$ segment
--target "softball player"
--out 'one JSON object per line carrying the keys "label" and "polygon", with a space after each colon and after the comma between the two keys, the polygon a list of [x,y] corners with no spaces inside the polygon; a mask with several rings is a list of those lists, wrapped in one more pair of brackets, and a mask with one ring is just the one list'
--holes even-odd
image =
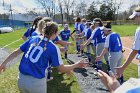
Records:
{"label": "softball player", "polygon": [[[92,31],[90,27],[91,23],[92,22],[87,22],[86,25],[86,30],[84,31],[84,35],[86,38],[87,41],[90,37],[92,32]],[[88,45],[87,45],[86,49],[87,47],[86,53],[90,54],[90,47],[93,45],[91,43]]]}
{"label": "softball player", "polygon": [[40,17],[35,18],[33,22],[32,27],[27,29],[27,30],[22,37],[25,42],[27,39],[27,38],[31,38],[30,37],[35,30],[36,30],[38,26],[37,27],[38,22],[43,18],[39,16]]}
{"label": "softball player", "polygon": [[[81,32],[81,30],[82,32],[84,28],[82,24],[81,23],[81,19],[82,18],[78,17],[77,16],[75,26],[75,30],[76,34],[80,34]],[[80,37],[76,35],[75,38],[76,36],[76,48],[78,55],[80,52],[80,43],[81,43],[79,38]]]}
{"label": "softball player", "polygon": [[34,37],[28,40],[12,53],[8,56],[4,62],[0,65],[0,72],[5,70],[6,66],[7,63],[16,57],[23,52],[24,52],[19,66],[19,70],[18,85],[19,89],[21,93],[47,93],[47,89],[46,76],[47,68],[50,66],[58,67],[59,71],[63,73],[69,73],[75,68],[79,67],[83,67],[87,66],[87,63],[84,63],[83,60],[76,63],[72,65],[63,65],[63,60],[62,62],[60,51],[59,49],[51,40],[55,39],[56,35],[57,37],[58,28],[57,24],[52,22],[53,23],[48,23],[45,25],[44,32],[43,36]]}
{"label": "softball player", "polygon": [[[136,29],[134,41],[132,46],[132,50],[125,62],[122,66],[116,68],[117,70],[117,75],[120,77],[129,64],[130,64],[140,49],[140,27],[139,27]],[[133,13],[129,18],[131,19],[135,19],[135,20],[136,23],[140,23],[140,6],[136,8]]]}
{"label": "softball player", "polygon": [[[64,29],[60,31],[59,35],[63,41],[64,41],[68,42],[70,37],[72,38],[71,35],[70,30],[68,28],[68,24],[65,24],[64,27]],[[67,60],[67,58],[68,44],[67,46],[66,44],[65,48],[66,52],[65,50],[65,57]]]}
{"label": "softball player", "polygon": [[[116,32],[112,32],[111,28],[111,24],[109,21],[105,27],[104,26],[104,30],[103,30],[105,35],[107,35],[104,48],[102,52],[99,56],[96,57],[96,60],[97,62],[102,59],[102,57],[106,54],[104,53],[109,52],[110,57],[109,58],[109,62],[110,68],[113,73],[116,73],[116,69],[113,67],[117,67],[121,65],[123,57],[122,48],[122,43],[120,37]],[[120,80],[120,83],[123,83],[123,75]]]}
{"label": "softball player", "polygon": [[[106,36],[105,36],[103,32],[103,31],[99,28],[103,26],[103,25],[100,18],[95,18],[93,21],[93,23],[95,27],[94,31],[92,32],[91,36],[85,44],[81,45],[81,49],[82,49],[86,46],[92,41],[93,41],[93,45],[95,41],[96,47],[96,54],[98,57],[101,53],[104,47],[105,41]],[[102,69],[102,60],[99,60],[99,62],[97,62],[97,70],[100,69]],[[105,57],[106,62],[108,65],[108,53],[106,53],[104,57]]]}
{"label": "softball player", "polygon": [[[43,19],[38,22],[38,29],[37,27],[36,31],[33,32],[31,36],[35,36],[40,35],[43,33],[42,30],[45,23],[53,21],[52,20],[52,19],[48,17],[44,17]],[[58,35],[53,41],[55,44],[59,44],[63,46],[69,45],[73,45],[71,42],[67,42],[60,39]],[[64,50],[62,47],[61,50]]]}

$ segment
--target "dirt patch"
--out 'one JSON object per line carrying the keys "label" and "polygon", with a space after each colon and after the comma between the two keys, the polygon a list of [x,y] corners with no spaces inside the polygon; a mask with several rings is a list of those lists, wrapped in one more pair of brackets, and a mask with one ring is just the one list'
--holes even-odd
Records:
{"label": "dirt patch", "polygon": [[[127,58],[131,51],[132,46],[134,39],[134,37],[130,36],[132,37],[128,36],[130,37],[121,37],[122,42],[123,46],[124,51],[125,49],[124,55],[124,59],[128,59]],[[137,59],[133,59],[133,63],[136,64],[138,64],[139,61]]]}

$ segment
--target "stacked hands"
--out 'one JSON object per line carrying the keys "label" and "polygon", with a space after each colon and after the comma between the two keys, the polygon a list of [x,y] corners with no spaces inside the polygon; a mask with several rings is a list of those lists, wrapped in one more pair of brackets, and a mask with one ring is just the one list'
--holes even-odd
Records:
{"label": "stacked hands", "polygon": [[89,66],[89,62],[87,62],[83,59],[75,63],[76,64],[78,68],[84,68]]}
{"label": "stacked hands", "polygon": [[[84,68],[89,66],[89,62],[87,62],[83,59],[84,60],[81,60],[77,62],[73,65],[75,65],[75,68]],[[6,63],[2,63],[1,65],[0,63],[0,72],[4,72],[6,69]]]}

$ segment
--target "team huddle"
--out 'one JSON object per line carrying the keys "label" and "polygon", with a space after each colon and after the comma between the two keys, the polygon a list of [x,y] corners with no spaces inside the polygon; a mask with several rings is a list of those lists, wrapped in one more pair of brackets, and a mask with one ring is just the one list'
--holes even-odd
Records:
{"label": "team huddle", "polygon": [[[51,18],[47,17],[39,17],[35,18],[31,27],[26,31],[22,37],[25,41],[23,44],[9,55],[0,66],[0,72],[5,70],[6,66],[7,63],[22,53],[23,53],[19,67],[18,86],[21,93],[47,93],[47,83],[46,83],[51,77],[51,67],[57,67],[60,72],[70,74],[73,69],[76,68],[81,68],[89,66],[89,63],[95,60],[93,64],[93,66],[96,70],[100,72],[100,70],[105,70],[105,68],[103,68],[103,58],[104,58],[108,68],[107,72],[109,75],[109,72],[118,73],[115,67],[120,67],[122,62],[123,57],[122,44],[120,37],[118,33],[112,31],[111,24],[111,22],[107,22],[103,24],[102,20],[99,18],[94,18],[93,21],[87,20],[85,18],[81,19],[80,17],[75,18],[74,31],[72,32],[69,28],[68,24],[64,24],[64,29],[60,31],[58,31],[58,24],[54,22]],[[87,56],[89,62],[83,62],[86,60],[81,60],[71,65],[64,65],[61,56],[61,52],[65,53],[64,54],[65,60],[66,58],[67,60],[68,56],[69,45],[73,46],[74,44],[70,41],[70,37],[76,44],[76,49],[75,49],[78,56],[79,57],[81,57],[86,58]],[[119,80],[120,84],[122,84],[124,80],[123,79],[123,70],[120,75]],[[91,54],[93,54],[96,56],[96,60],[91,57]],[[57,44],[59,44],[63,47],[58,47]],[[86,50],[84,49],[86,46]],[[91,49],[93,50],[91,53]]]}

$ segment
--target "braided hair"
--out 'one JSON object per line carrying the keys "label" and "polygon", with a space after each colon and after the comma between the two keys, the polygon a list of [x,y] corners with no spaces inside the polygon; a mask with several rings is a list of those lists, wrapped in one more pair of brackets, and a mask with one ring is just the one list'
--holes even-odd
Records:
{"label": "braided hair", "polygon": [[38,45],[40,45],[40,44],[44,38],[48,38],[48,39],[45,44],[44,48],[44,52],[46,50],[46,46],[48,43],[52,35],[57,33],[58,31],[58,27],[57,23],[53,22],[47,22],[44,26],[43,30],[42,31],[44,32],[44,36],[42,40],[41,39]]}
{"label": "braided hair", "polygon": [[38,23],[42,18],[43,17],[39,16],[35,18],[31,27],[30,33],[30,37],[33,32],[34,31],[35,31],[38,26],[37,23],[38,25]]}

